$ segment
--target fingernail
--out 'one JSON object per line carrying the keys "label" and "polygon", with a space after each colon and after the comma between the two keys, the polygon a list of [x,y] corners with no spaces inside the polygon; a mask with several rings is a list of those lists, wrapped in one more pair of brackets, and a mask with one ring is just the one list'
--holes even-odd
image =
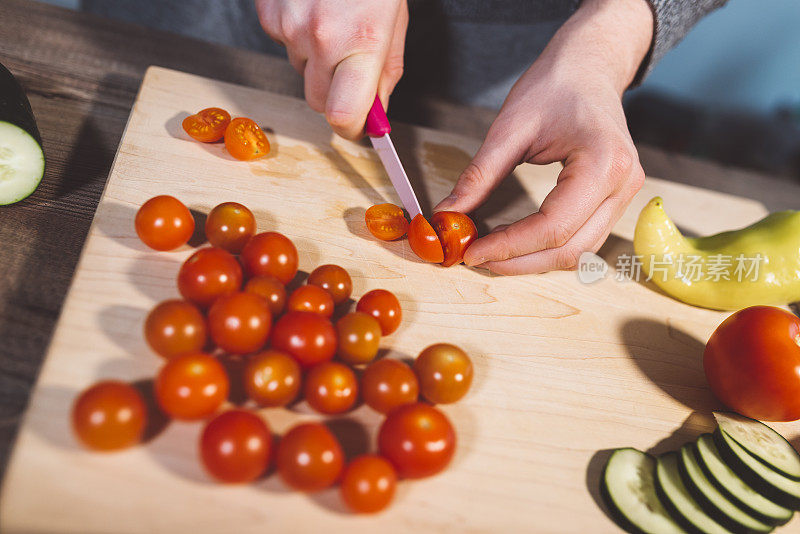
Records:
{"label": "fingernail", "polygon": [[445,198],[436,205],[433,209],[433,211],[444,211],[455,203],[458,199],[457,195],[451,194]]}
{"label": "fingernail", "polygon": [[484,263],[488,260],[486,258],[481,256],[481,257],[476,258],[468,257],[465,256],[464,261],[465,265],[471,267],[479,265]]}

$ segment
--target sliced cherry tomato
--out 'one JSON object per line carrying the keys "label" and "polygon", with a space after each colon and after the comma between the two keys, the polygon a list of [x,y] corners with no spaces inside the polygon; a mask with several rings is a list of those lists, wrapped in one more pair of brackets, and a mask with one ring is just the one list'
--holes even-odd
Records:
{"label": "sliced cherry tomato", "polygon": [[250,239],[242,250],[241,257],[245,270],[249,276],[261,276],[268,275],[273,276],[279,280],[285,285],[292,281],[297,272],[298,264],[298,253],[293,243],[285,236],[276,232],[264,232],[255,235]]}
{"label": "sliced cherry tomato", "polygon": [[206,237],[212,246],[222,248],[234,254],[239,254],[247,242],[254,234],[256,229],[256,223],[253,213],[244,205],[234,202],[227,202],[218,205],[211,210],[207,217],[205,224],[205,231]]}
{"label": "sliced cherry tomato", "polygon": [[422,395],[430,402],[438,404],[452,403],[462,398],[468,391],[472,382],[473,374],[473,368],[471,360],[463,350],[451,344],[441,343],[429,346],[420,353],[414,363],[414,370],[419,380]]}
{"label": "sliced cherry tomato", "polygon": [[308,285],[314,285],[326,290],[330,293],[336,305],[340,304],[348,299],[352,293],[352,280],[346,270],[340,266],[327,264],[320,266],[312,271],[307,281]]}
{"label": "sliced cherry tomato", "polygon": [[186,133],[196,140],[202,142],[214,142],[222,139],[231,120],[230,114],[226,111],[220,108],[213,107],[204,109],[193,115],[188,116],[182,121],[182,126]]}
{"label": "sliced cherry tomato", "polygon": [[301,384],[301,368],[295,359],[286,353],[274,349],[270,349],[253,355],[248,360],[243,374],[244,388],[249,398],[261,406],[269,407],[284,406],[295,400],[299,392]]}
{"label": "sliced cherry tomato", "polygon": [[229,390],[229,381],[224,367],[216,358],[203,352],[178,356],[168,361],[161,369],[156,378],[154,388],[156,399],[163,411],[175,419],[188,420],[195,420],[207,417],[214,413],[227,398]]}
{"label": "sliced cherry tomato", "polygon": [[154,352],[167,359],[183,354],[201,351],[205,346],[207,339],[206,322],[204,317],[198,308],[189,302],[182,300],[175,299],[161,302],[147,316],[144,327],[145,339]]}
{"label": "sliced cherry tomato", "polygon": [[235,158],[241,160],[253,160],[267,155],[270,150],[270,144],[266,135],[256,122],[248,118],[234,118],[228,125],[224,133],[225,146],[229,153]]}
{"label": "sliced cherry tomato", "polygon": [[337,355],[344,361],[350,364],[363,364],[372,361],[378,353],[381,336],[381,325],[373,316],[357,311],[346,315],[339,319],[336,324],[338,343]]}
{"label": "sliced cherry tomato", "polygon": [[193,302],[202,308],[208,308],[218,297],[239,291],[242,283],[242,269],[235,257],[225,250],[213,246],[200,249],[187,259],[181,267],[178,275],[177,284],[179,292],[184,298]]}
{"label": "sliced cherry tomato", "polygon": [[397,479],[397,474],[391,463],[380,455],[366,454],[356,458],[349,463],[343,472],[340,488],[342,498],[345,503],[352,511],[360,513],[373,513],[385,509],[394,497]]}
{"label": "sliced cherry tomato", "polygon": [[269,306],[265,299],[252,293],[240,292],[219,297],[208,311],[208,325],[211,338],[218,347],[231,354],[245,354],[261,349],[267,341],[272,322]]}
{"label": "sliced cherry tomato", "polygon": [[332,296],[323,288],[313,285],[305,285],[297,288],[289,297],[287,307],[288,311],[301,311],[315,313],[324,317],[329,318],[333,314],[334,308],[334,302]]}
{"label": "sliced cherry tomato", "polygon": [[332,359],[336,351],[337,341],[336,332],[330,320],[317,314],[306,312],[289,311],[275,323],[270,341],[273,348],[289,353],[298,361],[303,368],[307,369],[315,365]]}
{"label": "sliced cherry tomato", "polygon": [[386,290],[380,289],[370,291],[362,296],[357,304],[356,310],[372,316],[379,322],[383,336],[388,335],[395,331],[399,326],[402,319],[402,312],[399,301],[394,294]]}
{"label": "sliced cherry tomato", "polygon": [[339,478],[342,472],[344,464],[344,453],[337,439],[327,427],[319,423],[304,423],[294,427],[287,432],[279,442],[276,457],[277,469],[279,474],[286,484],[301,491],[312,492],[324,489],[334,484]]}
{"label": "sliced cherry tomato", "polygon": [[408,238],[409,244],[413,252],[423,261],[435,263],[441,263],[444,259],[444,252],[439,238],[430,223],[419,213],[411,222],[408,231]]}
{"label": "sliced cherry tomato", "polygon": [[268,304],[273,317],[278,317],[283,311],[286,305],[286,293],[285,286],[276,278],[272,276],[267,275],[263,276],[256,276],[249,279],[245,285],[244,291],[258,295],[265,299]]}
{"label": "sliced cherry tomato", "polygon": [[336,414],[345,412],[352,408],[358,397],[358,381],[353,371],[346,365],[336,362],[324,362],[311,368],[305,377],[304,390],[304,397],[313,410],[326,414]]}
{"label": "sliced cherry tomato", "polygon": [[419,387],[417,377],[408,365],[398,360],[389,358],[383,358],[372,363],[366,368],[361,378],[361,394],[365,404],[377,411],[385,414],[397,407],[406,404],[413,403],[418,400]]}
{"label": "sliced cherry tomato", "polygon": [[188,242],[194,233],[195,222],[190,210],[176,198],[166,195],[162,195],[151,198],[140,207],[135,217],[135,227],[137,234],[143,243],[153,249],[161,251],[173,250]]}
{"label": "sliced cherry tomato", "polygon": [[96,450],[115,450],[129,447],[141,441],[147,423],[147,410],[145,402],[138,390],[129,384],[117,381],[105,381],[96,384],[82,392],[74,403],[72,410],[72,427],[77,437],[86,447]]}
{"label": "sliced cherry tomato", "polygon": [[407,232],[409,228],[409,224],[401,208],[391,203],[386,203],[371,206],[365,213],[365,221],[368,229],[372,235],[381,240],[390,241],[398,239],[404,236]]}
{"label": "sliced cherry tomato", "polygon": [[223,413],[211,420],[205,427],[201,435],[200,448],[202,462],[207,471],[218,480],[230,483],[240,483],[253,481],[265,473],[269,465],[272,451],[272,437],[269,428],[262,418],[250,411],[235,409]]}
{"label": "sliced cherry tomato", "polygon": [[433,214],[431,221],[434,230],[438,236],[443,249],[444,258],[441,264],[446,267],[463,262],[463,254],[477,237],[477,230],[473,221],[465,214],[459,212],[441,211]]}

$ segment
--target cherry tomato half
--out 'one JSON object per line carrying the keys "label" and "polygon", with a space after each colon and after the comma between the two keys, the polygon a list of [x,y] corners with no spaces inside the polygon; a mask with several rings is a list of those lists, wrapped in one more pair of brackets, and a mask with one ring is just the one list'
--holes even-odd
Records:
{"label": "cherry tomato half", "polygon": [[202,419],[214,413],[227,398],[229,390],[229,381],[224,367],[216,358],[203,352],[178,356],[170,360],[162,367],[155,380],[155,397],[163,411],[175,419],[190,420]]}
{"label": "cherry tomato half", "polygon": [[139,391],[131,385],[117,381],[105,381],[96,384],[82,392],[72,406],[72,427],[77,437],[86,447],[96,450],[115,450],[133,446],[141,441],[147,421],[147,412],[146,405]]}
{"label": "cherry tomato half", "polygon": [[155,353],[167,359],[183,354],[201,351],[205,346],[207,339],[206,324],[205,319],[199,309],[187,301],[175,299],[159,303],[147,316],[144,327],[145,339]]}
{"label": "cherry tomato half", "polygon": [[278,444],[276,459],[278,472],[286,484],[301,491],[311,492],[321,490],[334,484],[339,478],[342,472],[344,463],[344,454],[338,441],[331,431],[321,423],[304,423],[294,427],[285,434]]}
{"label": "cherry tomato half", "polygon": [[208,314],[208,325],[211,338],[218,347],[231,354],[244,354],[256,351],[263,347],[268,338],[272,322],[269,306],[265,299],[252,293],[241,292],[219,297],[210,308]]}
{"label": "cherry tomato half", "polygon": [[441,263],[444,259],[444,253],[442,244],[437,234],[429,222],[419,213],[411,222],[408,231],[408,238],[409,244],[413,252],[423,261],[435,263]]}
{"label": "cherry tomato half", "polygon": [[286,292],[285,287],[276,277],[268,276],[256,276],[249,279],[245,285],[244,291],[258,295],[265,299],[268,304],[273,317],[278,317],[283,311],[286,305]]}
{"label": "cherry tomato half", "polygon": [[230,113],[220,108],[213,107],[204,109],[193,115],[186,117],[182,122],[183,130],[194,139],[201,142],[215,142],[222,138],[231,119]]}
{"label": "cherry tomato half", "polygon": [[377,411],[385,414],[397,407],[406,404],[414,403],[418,401],[419,387],[417,377],[408,365],[396,359],[384,358],[372,363],[366,368],[361,378],[361,394],[365,404]]}
{"label": "cherry tomato half", "polygon": [[208,308],[218,297],[239,291],[242,283],[242,269],[235,257],[225,250],[214,247],[206,247],[198,250],[183,263],[178,274],[177,284],[180,294],[186,299],[193,302],[202,308]]}
{"label": "cherry tomato half", "polygon": [[301,368],[295,359],[286,353],[272,349],[249,356],[243,375],[244,388],[249,398],[261,406],[269,407],[284,406],[294,401],[299,392],[301,384]]}
{"label": "cherry tomato half", "polygon": [[408,230],[409,224],[401,208],[391,203],[385,203],[371,206],[365,213],[365,221],[368,229],[373,236],[381,240],[390,241],[398,239],[404,236]]}
{"label": "cherry tomato half", "polygon": [[333,299],[335,305],[340,304],[348,299],[352,293],[353,286],[351,278],[345,269],[339,266],[327,264],[319,266],[311,272],[307,281],[308,284],[320,287],[329,292]]}
{"label": "cherry tomato half", "polygon": [[432,227],[438,236],[443,249],[444,258],[441,264],[446,267],[463,262],[463,254],[477,237],[477,230],[473,221],[465,214],[459,212],[441,211],[433,214],[431,221]]}
{"label": "cherry tomato half", "polygon": [[272,437],[269,428],[262,418],[250,411],[235,409],[219,414],[207,424],[202,433],[200,443],[200,452],[203,465],[212,476],[221,481],[231,483],[240,483],[253,481],[265,473],[269,466],[272,449]]}
{"label": "cherry tomato half", "polygon": [[402,312],[399,301],[394,294],[386,290],[380,289],[370,291],[362,296],[356,305],[356,310],[372,316],[379,322],[383,336],[388,335],[397,330],[402,319]]}
{"label": "cherry tomato half", "polygon": [[430,402],[439,404],[452,403],[462,398],[468,391],[472,382],[473,374],[473,368],[471,360],[463,350],[451,344],[441,343],[429,346],[420,353],[414,363],[414,370],[419,380],[422,395]]}
{"label": "cherry tomato half", "polygon": [[324,317],[329,318],[333,314],[334,308],[334,302],[332,296],[323,288],[313,285],[304,285],[299,287],[289,296],[287,305],[288,311],[301,311],[315,313]]}
{"label": "cherry tomato half", "polygon": [[313,410],[326,414],[336,414],[345,412],[352,408],[356,401],[358,394],[358,380],[350,367],[337,362],[324,362],[311,368],[305,377],[304,390],[304,397]]}
{"label": "cherry tomato half", "polygon": [[331,360],[335,354],[337,345],[336,332],[330,320],[315,313],[290,311],[284,315],[275,323],[270,341],[273,348],[289,353],[300,363],[301,367],[307,369],[319,363]]}
{"label": "cherry tomato half", "polygon": [[162,195],[151,198],[140,207],[135,217],[135,227],[137,234],[143,243],[153,249],[161,251],[173,250],[188,242],[194,233],[195,222],[190,210],[176,198],[166,195]]}
{"label": "cherry tomato half", "polygon": [[225,146],[229,153],[235,158],[241,160],[253,160],[267,155],[270,150],[270,144],[265,134],[254,120],[247,118],[234,118],[228,125],[224,133]]}
{"label": "cherry tomato half", "polygon": [[352,365],[367,363],[373,360],[377,354],[381,338],[381,325],[373,316],[357,311],[346,315],[339,319],[336,324],[338,343],[337,355],[344,361]]}
{"label": "cherry tomato half", "polygon": [[249,276],[260,276],[269,275],[275,277],[285,285],[292,281],[297,272],[298,264],[298,253],[293,243],[285,236],[276,232],[264,232],[255,235],[250,239],[242,250],[241,257],[245,270]]}
{"label": "cherry tomato half", "polygon": [[234,202],[225,202],[214,207],[207,216],[205,224],[205,231],[206,237],[212,246],[222,248],[234,254],[239,254],[247,242],[254,234],[256,229],[256,223],[253,213],[244,205]]}
{"label": "cherry tomato half", "polygon": [[397,479],[397,474],[391,463],[380,455],[366,454],[353,459],[346,467],[342,476],[340,490],[343,501],[353,511],[359,513],[373,513],[385,509],[394,497]]}

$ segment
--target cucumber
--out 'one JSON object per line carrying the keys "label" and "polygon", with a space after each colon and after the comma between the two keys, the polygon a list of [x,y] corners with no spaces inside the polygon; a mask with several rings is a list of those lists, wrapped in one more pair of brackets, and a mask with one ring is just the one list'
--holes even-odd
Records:
{"label": "cucumber", "polygon": [[680,459],[678,465],[682,481],[698,505],[712,518],[721,525],[734,533],[747,534],[772,532],[773,527],[758,520],[748,514],[731,501],[710,482],[701,468],[695,454],[693,444],[686,444],[679,450]]}
{"label": "cucumber", "polygon": [[768,426],[758,421],[733,413],[721,413],[715,412],[714,415],[719,427],[752,455],[768,466],[785,476],[795,480],[800,480],[800,456],[788,441]]}
{"label": "cucumber", "polygon": [[620,527],[629,532],[651,534],[679,534],[685,532],[668,514],[657,497],[654,488],[654,472],[656,461],[652,456],[631,448],[622,448],[614,451],[609,458],[603,471],[600,486],[601,495],[611,515]]}

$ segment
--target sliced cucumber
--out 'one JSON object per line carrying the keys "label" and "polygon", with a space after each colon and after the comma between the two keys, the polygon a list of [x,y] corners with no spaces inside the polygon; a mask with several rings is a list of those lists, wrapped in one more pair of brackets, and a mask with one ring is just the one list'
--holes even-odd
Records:
{"label": "sliced cucumber", "polygon": [[770,427],[758,421],[733,413],[721,413],[715,412],[714,415],[720,428],[751,454],[765,464],[785,476],[800,481],[800,456],[788,441]]}
{"label": "sliced cucumber", "polygon": [[749,514],[763,522],[775,526],[784,524],[792,518],[793,511],[771,501],[756,491],[744,482],[722,459],[710,433],[700,436],[694,446],[694,451],[701,468],[711,483],[725,496]]}
{"label": "sliced cucumber", "polygon": [[657,497],[654,488],[654,472],[656,461],[652,456],[631,448],[616,449],[608,459],[601,478],[600,488],[602,497],[612,516],[619,525],[628,532],[652,534],[677,534],[686,532],[668,514]]}
{"label": "sliced cucumber", "polygon": [[40,145],[36,141],[26,130],[8,122],[0,121],[0,206],[20,201],[31,194],[38,186],[43,176],[45,167],[44,155]]}

